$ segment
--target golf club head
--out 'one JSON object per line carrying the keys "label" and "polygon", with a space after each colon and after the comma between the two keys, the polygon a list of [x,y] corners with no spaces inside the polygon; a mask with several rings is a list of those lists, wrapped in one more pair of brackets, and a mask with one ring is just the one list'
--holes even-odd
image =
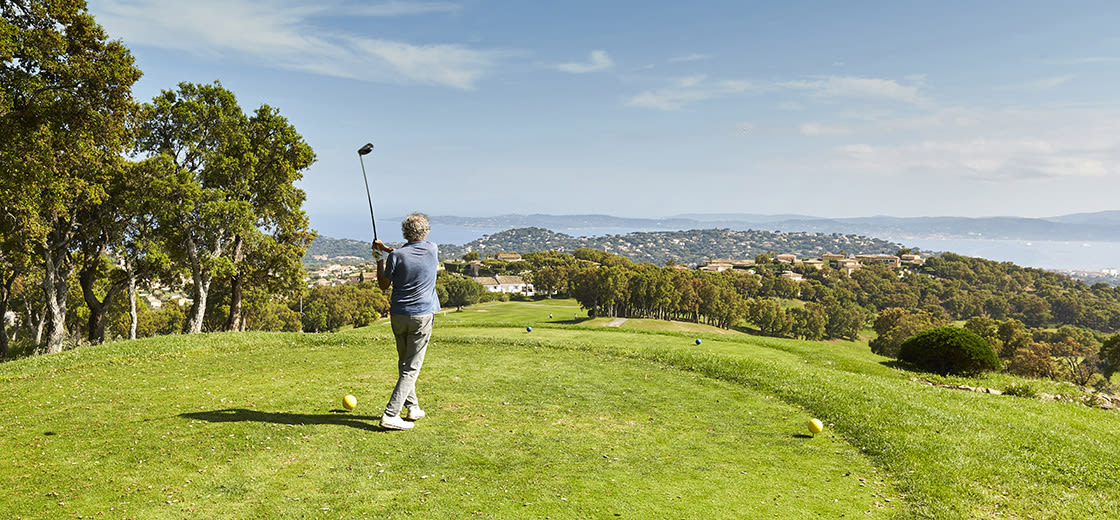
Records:
{"label": "golf club head", "polygon": [[374,145],[371,143],[367,143],[358,150],[358,154],[361,156],[368,154],[373,151]]}

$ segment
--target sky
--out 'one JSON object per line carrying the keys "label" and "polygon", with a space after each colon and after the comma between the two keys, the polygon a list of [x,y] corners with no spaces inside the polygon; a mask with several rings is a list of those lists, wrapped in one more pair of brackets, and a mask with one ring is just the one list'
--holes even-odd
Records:
{"label": "sky", "polygon": [[130,48],[144,74],[133,93],[142,102],[181,82],[220,82],[235,94],[247,114],[263,103],[279,109],[314,149],[318,159],[300,182],[313,227],[329,237],[369,238],[368,208],[356,149],[371,141],[376,149],[364,158],[377,215],[397,216],[420,210],[432,215],[577,214],[659,217],[690,213],[798,214],[825,217],[890,216],[1049,216],[1120,208],[1120,1],[749,1],[521,1],[89,0],[89,10],[109,34]]}

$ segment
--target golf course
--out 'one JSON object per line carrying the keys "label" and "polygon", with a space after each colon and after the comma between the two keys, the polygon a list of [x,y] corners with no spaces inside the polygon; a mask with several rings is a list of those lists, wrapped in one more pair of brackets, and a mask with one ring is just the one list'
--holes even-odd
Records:
{"label": "golf course", "polygon": [[[171,336],[115,342],[0,364],[0,509],[7,518],[838,518],[1115,518],[1120,512],[1118,413],[1073,403],[951,390],[928,381],[997,386],[1022,381],[1003,374],[982,379],[946,378],[905,370],[870,352],[866,343],[802,341],[766,338],[689,323],[630,320],[618,327],[587,317],[572,300],[484,303],[439,314],[417,392],[427,416],[408,432],[384,432],[376,425],[396,377],[394,348],[387,320],[337,333],[223,333]],[[810,436],[805,423],[815,417],[824,423],[824,432]],[[342,410],[343,395],[358,397],[354,411]]]}

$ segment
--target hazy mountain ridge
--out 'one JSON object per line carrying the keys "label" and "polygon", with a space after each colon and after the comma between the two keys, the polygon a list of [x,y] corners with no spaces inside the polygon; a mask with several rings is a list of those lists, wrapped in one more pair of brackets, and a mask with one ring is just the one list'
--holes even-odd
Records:
{"label": "hazy mountain ridge", "polygon": [[834,233],[903,238],[963,238],[1052,240],[1120,241],[1120,211],[1104,211],[1044,218],[1004,217],[900,217],[879,216],[846,218],[826,218],[796,215],[724,214],[688,214],[656,219],[618,217],[607,215],[507,215],[488,217],[433,216],[433,224],[483,228],[513,228],[534,227],[577,231],[581,228],[618,228],[638,231],[724,228],[743,231],[757,229],[820,233]]}

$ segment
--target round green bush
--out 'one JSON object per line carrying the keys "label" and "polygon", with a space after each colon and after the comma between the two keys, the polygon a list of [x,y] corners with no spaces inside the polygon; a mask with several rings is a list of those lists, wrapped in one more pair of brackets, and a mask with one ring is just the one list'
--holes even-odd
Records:
{"label": "round green bush", "polygon": [[912,363],[920,369],[944,375],[949,374],[972,374],[1001,368],[1001,364],[995,352],[985,340],[970,330],[947,326],[928,329],[918,333],[903,342],[899,351],[899,359]]}

